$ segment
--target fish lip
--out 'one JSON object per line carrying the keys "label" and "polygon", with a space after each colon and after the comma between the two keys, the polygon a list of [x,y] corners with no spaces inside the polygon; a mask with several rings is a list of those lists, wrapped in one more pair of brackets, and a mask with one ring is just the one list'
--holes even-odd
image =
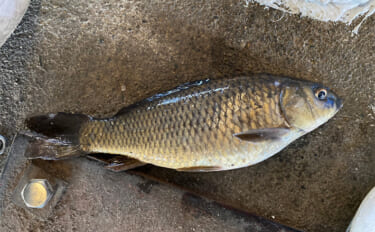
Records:
{"label": "fish lip", "polygon": [[341,98],[337,98],[336,102],[337,110],[339,110],[343,107],[344,103],[343,105],[343,100]]}

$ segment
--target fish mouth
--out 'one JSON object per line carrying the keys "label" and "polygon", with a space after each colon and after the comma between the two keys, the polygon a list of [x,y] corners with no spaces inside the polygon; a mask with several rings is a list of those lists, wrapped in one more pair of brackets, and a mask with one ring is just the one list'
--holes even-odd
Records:
{"label": "fish mouth", "polygon": [[343,100],[339,98],[337,98],[336,102],[337,110],[340,110],[343,106]]}

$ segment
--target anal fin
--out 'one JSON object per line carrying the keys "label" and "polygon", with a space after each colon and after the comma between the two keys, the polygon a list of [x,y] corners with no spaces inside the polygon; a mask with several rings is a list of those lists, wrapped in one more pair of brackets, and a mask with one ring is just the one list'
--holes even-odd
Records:
{"label": "anal fin", "polygon": [[91,154],[87,156],[87,157],[96,161],[102,162],[102,163],[106,164],[105,168],[112,171],[117,172],[125,171],[128,170],[136,168],[142,166],[146,165],[146,163],[139,161],[139,160],[120,155],[99,154]]}

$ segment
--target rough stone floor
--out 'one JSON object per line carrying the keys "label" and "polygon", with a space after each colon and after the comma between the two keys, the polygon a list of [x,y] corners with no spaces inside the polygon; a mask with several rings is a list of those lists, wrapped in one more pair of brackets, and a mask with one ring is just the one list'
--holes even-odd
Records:
{"label": "rough stone floor", "polygon": [[58,111],[77,112],[98,116],[112,115],[121,108],[156,93],[164,91],[184,82],[208,78],[226,78],[242,74],[265,73],[288,76],[321,82],[335,90],[344,100],[344,108],[328,123],[294,143],[277,155],[259,165],[232,171],[205,174],[182,173],[150,166],[143,168],[142,171],[205,194],[290,226],[308,231],[344,231],[364,196],[375,184],[375,16],[370,17],[361,27],[358,35],[351,36],[352,27],[339,23],[324,23],[262,7],[256,4],[246,5],[244,0],[205,1],[179,0],[130,1],[103,0],[71,1],[67,0],[33,0],[23,20],[11,37],[0,49],[0,133],[10,140],[17,131],[24,129],[23,121],[27,115]]}

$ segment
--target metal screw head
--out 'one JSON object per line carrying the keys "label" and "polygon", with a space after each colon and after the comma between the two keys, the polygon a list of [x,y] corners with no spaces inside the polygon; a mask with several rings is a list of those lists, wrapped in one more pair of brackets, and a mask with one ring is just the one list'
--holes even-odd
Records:
{"label": "metal screw head", "polygon": [[47,180],[45,179],[31,179],[25,186],[21,192],[21,195],[24,202],[27,207],[32,208],[43,208],[48,202],[52,196],[53,194],[53,190],[51,186]]}
{"label": "metal screw head", "polygon": [[4,153],[6,145],[6,141],[4,137],[1,135],[0,136],[0,155]]}

